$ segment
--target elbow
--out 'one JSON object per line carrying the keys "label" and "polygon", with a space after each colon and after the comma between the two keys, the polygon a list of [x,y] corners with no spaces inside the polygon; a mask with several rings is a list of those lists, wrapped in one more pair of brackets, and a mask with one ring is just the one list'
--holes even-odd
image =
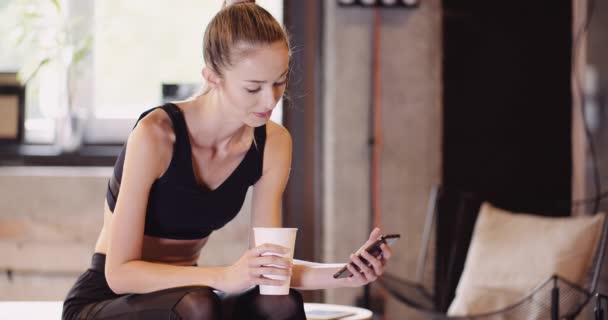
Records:
{"label": "elbow", "polygon": [[124,294],[128,293],[125,283],[124,278],[120,276],[119,267],[109,268],[106,264],[105,271],[105,275],[106,281],[110,289],[116,294]]}

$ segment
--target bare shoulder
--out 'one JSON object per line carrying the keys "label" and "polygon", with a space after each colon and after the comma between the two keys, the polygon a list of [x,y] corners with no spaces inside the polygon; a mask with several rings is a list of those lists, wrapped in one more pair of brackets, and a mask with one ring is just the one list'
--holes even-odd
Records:
{"label": "bare shoulder", "polygon": [[169,117],[166,112],[160,109],[156,109],[151,112],[141,119],[133,131],[144,131],[146,135],[156,139],[171,138],[175,139],[174,131],[173,131],[171,119]]}
{"label": "bare shoulder", "polygon": [[267,121],[267,136],[264,157],[264,172],[272,168],[290,168],[292,153],[292,139],[288,130],[283,126],[273,121]]}
{"label": "bare shoulder", "polygon": [[129,136],[127,147],[127,152],[136,157],[140,157],[145,158],[147,162],[153,166],[154,171],[164,172],[170,161],[174,144],[176,139],[171,120],[164,110],[156,109],[140,120]]}
{"label": "bare shoulder", "polygon": [[292,139],[290,134],[288,130],[283,126],[271,120],[267,121],[267,146],[273,148],[277,147],[280,149],[287,147],[291,148]]}

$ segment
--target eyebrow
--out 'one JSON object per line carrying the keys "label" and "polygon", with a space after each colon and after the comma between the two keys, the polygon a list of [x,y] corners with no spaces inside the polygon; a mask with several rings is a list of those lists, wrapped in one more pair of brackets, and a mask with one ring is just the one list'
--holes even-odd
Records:
{"label": "eyebrow", "polygon": [[[255,83],[265,83],[268,81],[260,80],[246,80],[244,81]],[[285,75],[289,70],[290,69],[286,69],[279,77],[279,78]]]}

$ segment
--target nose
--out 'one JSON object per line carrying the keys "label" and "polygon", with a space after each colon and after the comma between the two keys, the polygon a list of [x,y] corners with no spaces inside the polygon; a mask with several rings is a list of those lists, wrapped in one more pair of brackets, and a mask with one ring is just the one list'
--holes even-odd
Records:
{"label": "nose", "polygon": [[278,90],[278,88],[271,88],[273,89],[267,91],[267,93],[264,97],[263,101],[264,109],[267,111],[265,112],[270,111],[275,107],[282,95],[282,90]]}

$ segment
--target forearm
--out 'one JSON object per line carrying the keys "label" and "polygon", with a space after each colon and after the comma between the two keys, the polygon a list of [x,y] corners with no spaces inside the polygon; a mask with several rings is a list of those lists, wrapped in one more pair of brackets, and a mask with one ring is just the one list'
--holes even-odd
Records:
{"label": "forearm", "polygon": [[293,259],[294,264],[292,270],[291,287],[298,289],[307,290],[326,289],[344,287],[349,286],[349,283],[346,278],[335,279],[333,276],[336,272],[344,266],[344,264],[329,264],[317,263]]}
{"label": "forearm", "polygon": [[212,287],[221,290],[218,286],[222,283],[221,279],[224,267],[207,267],[181,266],[137,260],[128,262],[116,267],[111,270],[106,269],[106,276],[110,287],[116,294],[133,293],[146,293],[169,288],[175,287],[196,285]]}

